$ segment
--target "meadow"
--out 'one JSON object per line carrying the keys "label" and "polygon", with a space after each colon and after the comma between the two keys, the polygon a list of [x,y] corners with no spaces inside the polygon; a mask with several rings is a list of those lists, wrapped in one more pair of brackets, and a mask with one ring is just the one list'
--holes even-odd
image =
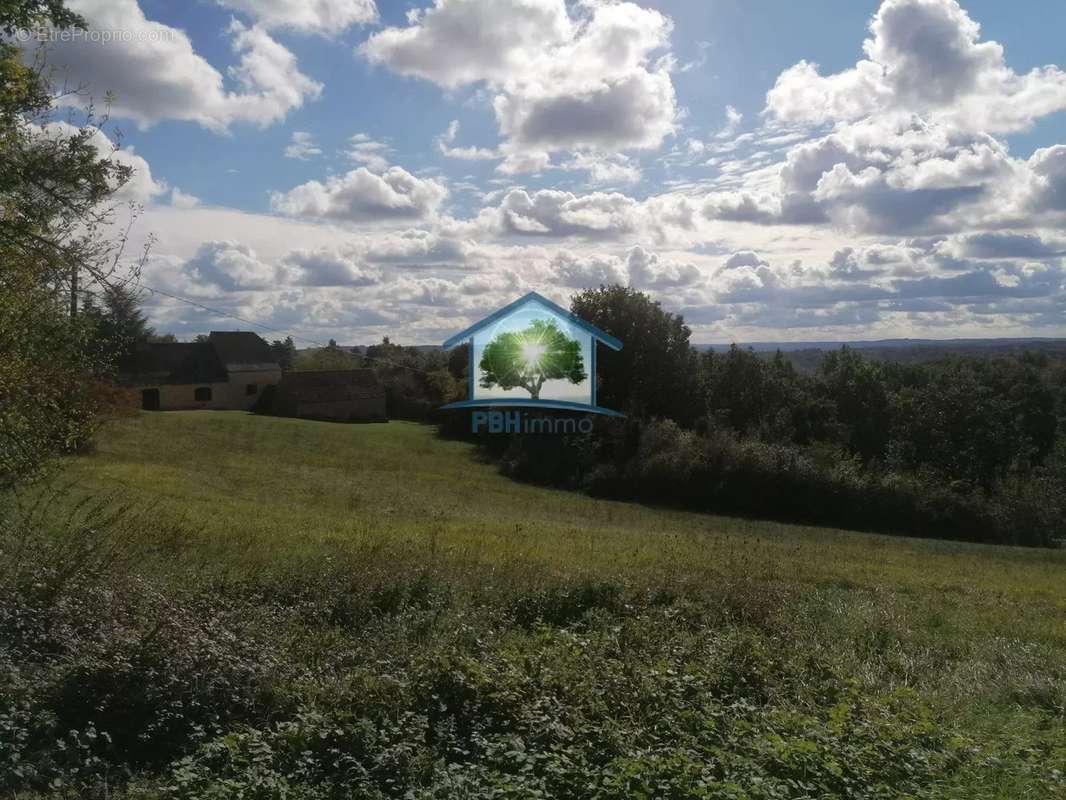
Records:
{"label": "meadow", "polygon": [[1066,552],[922,540],[680,512],[603,500],[507,480],[469,444],[441,439],[429,425],[343,425],[224,412],[142,414],[109,424],[92,453],[69,460],[55,480],[6,511],[0,582],[0,791],[14,797],[278,798],[405,797],[737,798],[1066,797]]}

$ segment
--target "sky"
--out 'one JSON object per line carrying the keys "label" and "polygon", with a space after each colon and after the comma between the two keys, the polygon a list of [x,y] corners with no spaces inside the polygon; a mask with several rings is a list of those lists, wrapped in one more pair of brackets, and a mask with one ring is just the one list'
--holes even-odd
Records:
{"label": "sky", "polygon": [[[883,0],[637,0],[418,0],[69,0],[88,22],[87,35],[47,37],[47,60],[66,84],[83,90],[64,98],[63,118],[79,124],[90,102],[100,125],[98,148],[136,171],[118,199],[141,206],[127,253],[152,240],[140,281],[152,325],[184,339],[209,330],[258,327],[270,339],[289,332],[299,341],[437,343],[532,289],[562,304],[583,288],[618,282],[644,291],[690,324],[695,342],[1066,336],[1066,5],[1059,0]],[[59,119],[43,131],[59,137],[70,129]],[[32,38],[23,48],[30,59],[40,43]]]}

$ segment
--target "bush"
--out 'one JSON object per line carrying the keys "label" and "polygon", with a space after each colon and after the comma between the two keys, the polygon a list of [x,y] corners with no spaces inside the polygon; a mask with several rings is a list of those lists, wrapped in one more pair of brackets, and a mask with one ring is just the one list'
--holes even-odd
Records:
{"label": "bush", "polygon": [[1053,475],[1015,476],[988,490],[961,482],[946,484],[937,475],[882,471],[863,465],[859,458],[818,444],[809,449],[739,437],[725,430],[713,428],[702,433],[683,429],[672,421],[608,423],[598,435],[581,437],[513,436],[498,457],[502,472],[519,479],[583,489],[596,496],[711,512],[870,531],[1001,544],[1053,546],[1066,536],[1066,521],[1063,482]]}

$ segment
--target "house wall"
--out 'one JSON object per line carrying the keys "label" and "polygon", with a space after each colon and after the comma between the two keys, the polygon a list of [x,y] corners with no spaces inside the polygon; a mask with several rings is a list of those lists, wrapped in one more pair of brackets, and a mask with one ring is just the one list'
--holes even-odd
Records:
{"label": "house wall", "polygon": [[[158,389],[160,397],[160,410],[189,410],[204,409],[227,410],[248,410],[256,403],[266,386],[275,385],[281,380],[281,370],[265,370],[256,372],[236,373],[229,382],[218,383],[172,385],[148,385],[135,387],[134,391],[141,392],[146,389]],[[209,401],[197,401],[194,394],[198,388],[211,388],[213,398]],[[257,385],[258,391],[252,395],[247,394],[247,385]]]}

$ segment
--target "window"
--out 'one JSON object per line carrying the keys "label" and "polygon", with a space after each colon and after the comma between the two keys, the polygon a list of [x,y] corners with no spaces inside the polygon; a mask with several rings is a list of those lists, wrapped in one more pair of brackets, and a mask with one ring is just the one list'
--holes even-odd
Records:
{"label": "window", "polygon": [[246,387],[246,395],[250,396],[258,394],[259,388],[257,384],[248,384]]}
{"label": "window", "polygon": [[208,402],[212,400],[212,389],[209,387],[200,387],[195,390],[194,398],[198,402]]}

